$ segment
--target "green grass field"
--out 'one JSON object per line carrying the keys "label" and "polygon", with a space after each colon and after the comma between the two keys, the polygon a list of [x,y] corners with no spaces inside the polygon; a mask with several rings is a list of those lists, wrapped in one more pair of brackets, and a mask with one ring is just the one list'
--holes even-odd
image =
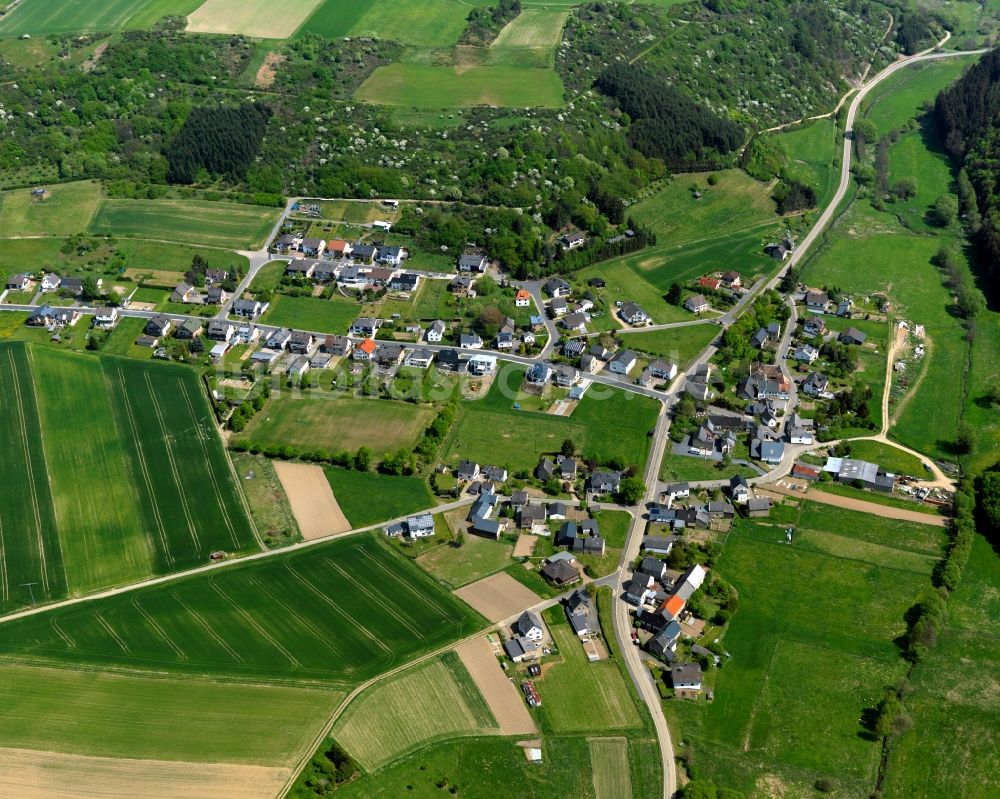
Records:
{"label": "green grass field", "polygon": [[[109,0],[99,3],[81,3],[76,0],[35,0],[35,2],[24,2],[0,20],[0,36],[19,36],[23,34],[40,35],[52,33],[82,33],[119,30],[135,15],[141,12],[151,0]],[[161,7],[172,9],[189,5],[185,0],[166,4],[158,0],[152,0]]]}
{"label": "green grass field", "polygon": [[110,199],[103,202],[90,226],[90,231],[99,234],[112,233],[116,236],[163,240],[167,242],[206,245],[228,249],[253,249],[261,245],[278,217],[279,209],[230,203],[189,200],[128,200]]}
{"label": "green grass field", "polygon": [[974,60],[970,58],[952,58],[924,63],[899,71],[884,81],[866,97],[864,115],[875,123],[880,134],[884,134],[903,125],[920,111],[924,102],[933,99],[938,93],[960,77]]}
{"label": "green grass field", "polygon": [[29,189],[19,189],[0,193],[0,238],[37,235],[44,236],[68,236],[86,230],[101,201],[102,190],[99,181],[81,181],[46,187],[49,193],[42,199],[33,198]]}
{"label": "green grass field", "polygon": [[642,728],[642,722],[618,665],[610,661],[588,662],[579,641],[565,621],[555,624],[549,622],[548,626],[563,661],[550,667],[536,684],[543,701],[540,713],[543,729],[556,733],[591,732]]}
{"label": "green grass field", "polygon": [[690,361],[710,344],[720,333],[721,327],[708,323],[646,332],[626,333],[619,334],[624,346],[654,356],[663,358],[677,363],[680,368],[685,368]]}
{"label": "green grass field", "polygon": [[[35,599],[56,599],[204,563],[212,550],[246,551],[255,548],[252,529],[211,419],[211,414],[194,372],[166,365],[115,359],[102,359],[12,342],[0,347],[0,367],[13,390],[4,394],[5,411],[1,434],[16,454],[3,462],[5,492],[10,492],[10,513],[4,521],[3,608],[14,610],[30,601],[20,583],[36,580]],[[32,533],[14,539],[15,529]]]}
{"label": "green grass field", "polygon": [[838,135],[835,123],[828,119],[821,119],[803,127],[775,134],[774,137],[789,157],[785,169],[788,176],[814,188],[816,192],[819,208],[827,205],[836,188],[835,167],[839,160]]}
{"label": "green grass field", "polygon": [[946,796],[986,799],[1000,794],[1000,748],[997,741],[1000,716],[995,696],[996,676],[1000,669],[1000,601],[1000,558],[983,537],[977,537],[961,584],[948,601],[948,618],[935,646],[911,675],[910,691],[904,700],[904,709],[914,721],[912,729],[897,739],[892,746],[884,789],[885,799],[929,799]]}
{"label": "green grass field", "polygon": [[386,475],[335,468],[327,468],[326,476],[341,509],[354,527],[363,527],[432,507],[435,503],[425,482],[420,477]]}
{"label": "green grass field", "polygon": [[569,11],[554,11],[526,8],[514,19],[505,26],[490,46],[494,48],[552,48],[558,45],[561,39],[561,32],[569,15]]}
{"label": "green grass field", "polygon": [[289,552],[29,617],[6,624],[0,652],[65,663],[239,677],[350,682],[362,681],[479,628],[484,622],[415,566],[380,542],[376,536],[354,536],[296,552]]}
{"label": "green grass field", "polygon": [[445,47],[455,44],[465,26],[468,8],[453,0],[349,0],[345,3],[340,0],[326,0],[300,28],[300,34],[313,33],[332,38],[347,36],[368,36],[383,40],[394,40],[409,45],[428,48]]}
{"label": "green grass field", "polygon": [[[840,796],[867,795],[873,784],[881,747],[864,737],[859,719],[864,709],[874,707],[886,686],[900,679],[907,669],[893,640],[905,630],[904,613],[930,585],[929,574],[944,539],[941,528],[886,519],[806,502],[802,504],[793,545],[784,544],[781,530],[769,524],[738,521],[726,542],[717,569],[740,593],[740,606],[723,641],[732,657],[716,675],[714,703],[676,703],[670,706],[709,779],[749,794],[763,793],[766,785],[781,784],[787,795],[806,795],[819,777],[833,778]],[[823,729],[823,747],[802,746],[815,729]],[[758,579],[766,571],[773,579]]]}
{"label": "green grass field", "polygon": [[624,737],[588,738],[590,750],[594,792],[595,799],[623,799],[633,796],[629,766],[628,740]]}
{"label": "green grass field", "polygon": [[216,682],[189,678],[159,678],[6,663],[0,666],[0,694],[5,710],[0,746],[63,752],[82,755],[214,763],[237,763],[284,766],[301,752],[343,696],[341,691],[311,687],[288,687]]}
{"label": "green grass field", "polygon": [[143,29],[151,27],[158,21],[166,16],[186,16],[195,11],[205,0],[147,0],[132,17],[128,19],[124,26],[127,30]]}
{"label": "green grass field", "polygon": [[350,704],[334,725],[331,736],[368,771],[373,771],[436,740],[481,734],[499,731],[498,724],[471,677],[455,653],[450,651],[444,655],[409,668],[369,688]]}
{"label": "green grass field", "polygon": [[505,541],[493,541],[477,535],[467,534],[461,547],[454,547],[449,544],[440,545],[418,557],[416,563],[436,579],[452,588],[457,588],[502,570],[510,564],[513,546]]}
{"label": "green grass field", "polygon": [[[342,334],[346,333],[351,323],[358,315],[361,308],[357,303],[336,295],[329,300],[315,297],[296,297],[278,294],[274,296],[269,309],[261,319],[262,323],[304,330]],[[257,279],[255,275],[254,288],[257,289]]]}
{"label": "green grass field", "polygon": [[747,477],[756,476],[760,473],[751,468],[734,464],[720,467],[719,463],[699,457],[673,454],[670,450],[670,443],[659,468],[660,479],[670,481],[692,481],[725,479],[735,474]]}
{"label": "green grass field", "polygon": [[851,445],[851,457],[878,463],[885,469],[894,473],[922,477],[927,474],[922,460],[908,453],[891,446],[875,441],[853,441]]}
{"label": "green grass field", "polygon": [[377,68],[356,91],[355,98],[367,103],[428,109],[457,108],[476,106],[507,107],[538,107],[557,108],[563,105],[563,85],[557,73],[550,69],[504,65],[453,67],[414,63],[398,63]]}
{"label": "green grass field", "polygon": [[[463,458],[507,466],[510,470],[533,469],[542,453],[558,451],[564,439],[571,438],[585,458],[603,462],[618,456],[625,463],[643,464],[648,447],[647,433],[653,428],[657,414],[657,403],[653,400],[596,384],[592,385],[569,418],[513,409],[514,397],[523,380],[524,368],[506,364],[499,368],[495,382],[485,399],[463,403],[461,416],[448,441],[443,458],[452,464]],[[606,423],[607,419],[615,419],[613,426]]]}
{"label": "green grass field", "polygon": [[274,398],[246,431],[246,436],[255,442],[265,444],[290,444],[305,448],[321,448],[353,452],[364,446],[372,448],[379,455],[402,448],[412,449],[434,416],[434,407],[392,400],[364,399],[330,395],[319,397],[314,393],[304,396],[287,394]]}
{"label": "green grass field", "polygon": [[[639,304],[656,324],[690,320],[690,314],[681,308],[666,303],[663,292],[647,280],[644,274],[630,267],[629,263],[618,261],[610,261],[597,264],[574,273],[572,277],[580,292],[589,291],[601,302],[594,309],[603,311],[603,317],[595,317],[595,323],[603,329],[613,330],[623,326],[616,314],[615,302],[631,301]],[[586,284],[594,277],[599,277],[606,282],[606,288],[593,288]]]}

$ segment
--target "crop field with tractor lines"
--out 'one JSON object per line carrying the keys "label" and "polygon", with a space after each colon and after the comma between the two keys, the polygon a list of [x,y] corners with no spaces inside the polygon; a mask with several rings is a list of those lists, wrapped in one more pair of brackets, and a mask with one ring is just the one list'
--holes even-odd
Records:
{"label": "crop field with tractor lines", "polygon": [[0,376],[9,388],[0,399],[0,437],[6,452],[23,453],[21,457],[4,458],[0,470],[4,507],[0,580],[0,609],[17,610],[34,601],[53,600],[205,563],[213,549],[241,552],[256,549],[252,528],[224,452],[212,426],[211,413],[194,372],[166,365],[111,358],[98,359],[19,343],[0,344]]}
{"label": "crop field with tractor lines", "polygon": [[237,677],[358,682],[486,625],[483,620],[441,589],[428,576],[372,536],[355,536],[304,550],[295,551],[16,620],[5,625],[1,652],[93,666],[152,669]]}

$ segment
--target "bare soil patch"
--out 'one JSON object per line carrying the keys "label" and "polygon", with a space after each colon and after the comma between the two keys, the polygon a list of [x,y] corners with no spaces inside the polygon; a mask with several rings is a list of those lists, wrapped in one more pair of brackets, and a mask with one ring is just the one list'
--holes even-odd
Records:
{"label": "bare soil patch", "polygon": [[256,74],[255,81],[255,87],[265,89],[272,87],[275,80],[278,66],[286,60],[285,56],[279,53],[272,51],[267,54]]}
{"label": "bare soil patch", "polygon": [[533,535],[521,533],[519,536],[514,548],[512,556],[515,558],[524,557],[530,557],[534,551],[537,541],[537,537]]}
{"label": "bare soil patch", "polygon": [[313,465],[278,461],[273,461],[273,467],[288,497],[292,511],[304,540],[311,540],[351,530],[351,525],[340,508],[321,467]]}
{"label": "bare soil patch", "polygon": [[463,642],[455,649],[483,696],[500,727],[501,735],[517,735],[535,733],[537,729],[517,689],[501,669],[491,645],[483,636]]}
{"label": "bare soil patch", "polygon": [[0,748],[0,795],[25,799],[48,799],[55,796],[65,799],[89,799],[118,796],[134,799],[214,799],[221,796],[238,796],[242,799],[269,799],[279,793],[289,773],[285,768],[92,757],[22,749]]}
{"label": "bare soil patch", "polygon": [[464,601],[492,622],[499,622],[511,617],[541,602],[542,598],[506,573],[500,572],[456,590],[453,594]]}

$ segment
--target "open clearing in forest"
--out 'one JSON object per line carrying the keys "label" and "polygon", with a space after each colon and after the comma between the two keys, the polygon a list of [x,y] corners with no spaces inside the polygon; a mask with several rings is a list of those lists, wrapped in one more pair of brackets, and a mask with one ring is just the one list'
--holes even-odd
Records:
{"label": "open clearing in forest", "polygon": [[454,651],[410,667],[367,689],[350,704],[334,725],[331,736],[368,771],[373,771],[427,744],[440,739],[500,732],[498,726],[486,702],[459,658]]}
{"label": "open clearing in forest", "polygon": [[273,461],[273,467],[287,496],[294,516],[304,540],[311,540],[351,530],[351,526],[338,504],[322,467],[317,465],[278,461]]}
{"label": "open clearing in forest", "polygon": [[294,34],[311,13],[315,10],[322,0],[283,0],[278,4],[264,0],[206,0],[197,10],[188,16],[187,32],[202,33],[240,34],[260,38],[285,39]]}
{"label": "open clearing in forest", "polygon": [[29,799],[49,799],[55,795],[63,799],[91,799],[95,797],[118,796],[133,799],[214,799],[221,796],[238,796],[242,799],[270,799],[279,792],[289,773],[288,768],[115,758],[100,758],[24,749],[0,749],[0,795]]}
{"label": "open clearing in forest", "polygon": [[494,652],[493,647],[485,637],[477,637],[461,643],[455,650],[471,676],[499,725],[501,735],[527,735],[537,733],[537,728],[518,690],[501,668]]}
{"label": "open clearing in forest", "polygon": [[492,48],[552,48],[559,44],[563,27],[569,16],[569,11],[552,11],[540,9],[523,9],[521,13],[505,26],[490,46]]}
{"label": "open clearing in forest", "polygon": [[173,365],[96,357],[12,342],[0,346],[0,440],[6,456],[0,460],[0,495],[4,510],[0,526],[0,610],[17,610],[30,603],[31,595],[23,584],[32,582],[35,601],[58,599],[206,563],[212,551],[246,552],[257,549],[253,530],[195,371]]}
{"label": "open clearing in forest", "polygon": [[362,681],[484,627],[485,621],[441,588],[421,570],[373,535],[348,536],[305,549],[290,551],[11,621],[2,626],[0,652],[75,664],[206,674],[248,679]]}
{"label": "open clearing in forest", "polygon": [[543,601],[541,597],[504,572],[500,572],[456,590],[453,594],[461,599],[492,622],[499,622],[511,617]]}

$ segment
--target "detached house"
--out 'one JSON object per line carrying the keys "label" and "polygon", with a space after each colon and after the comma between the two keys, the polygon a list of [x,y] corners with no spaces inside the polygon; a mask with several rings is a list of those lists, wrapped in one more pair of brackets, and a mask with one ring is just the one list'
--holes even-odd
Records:
{"label": "detached house", "polygon": [[824,292],[808,291],[805,296],[805,304],[808,311],[812,313],[825,313],[830,302],[828,295]]}
{"label": "detached house", "polygon": [[435,320],[428,328],[426,332],[426,338],[428,342],[437,343],[442,341],[446,328],[445,322],[441,320]]}
{"label": "detached house", "polygon": [[358,317],[351,325],[349,331],[350,335],[360,337],[373,338],[377,333],[381,326],[381,320],[374,318]]}
{"label": "detached house", "polygon": [[482,273],[486,271],[488,264],[486,257],[480,253],[462,254],[458,259],[457,268],[460,273]]}
{"label": "detached house", "polygon": [[235,301],[232,307],[232,313],[237,316],[250,319],[256,319],[268,310],[269,303],[255,300],[241,300]]}
{"label": "detached house", "polygon": [[626,323],[633,326],[646,325],[650,320],[648,314],[638,305],[632,302],[625,302],[619,309],[618,313],[621,319]]}
{"label": "detached house", "polygon": [[148,321],[145,327],[145,333],[150,336],[157,338],[161,338],[167,336],[174,327],[174,322],[169,318],[162,314],[157,314]]}
{"label": "detached house", "polygon": [[702,294],[689,296],[684,302],[684,307],[691,312],[697,314],[704,312],[710,309],[710,304]]}
{"label": "detached house", "polygon": [[218,342],[228,342],[232,337],[234,333],[234,328],[232,324],[223,320],[213,320],[209,322],[207,329],[207,336],[210,340]]}
{"label": "detached house", "polygon": [[543,291],[553,298],[564,298],[570,295],[571,288],[568,282],[561,278],[556,277],[548,280],[543,286]]}
{"label": "detached house", "polygon": [[608,367],[610,371],[619,374],[626,375],[630,373],[637,363],[637,356],[633,351],[626,349],[616,353],[610,362]]}
{"label": "detached house", "polygon": [[515,296],[515,307],[529,307],[531,303],[531,295],[526,289],[519,289]]}
{"label": "detached house", "polygon": [[307,256],[314,258],[320,258],[325,250],[326,244],[325,240],[318,238],[304,238],[300,245],[301,252]]}

